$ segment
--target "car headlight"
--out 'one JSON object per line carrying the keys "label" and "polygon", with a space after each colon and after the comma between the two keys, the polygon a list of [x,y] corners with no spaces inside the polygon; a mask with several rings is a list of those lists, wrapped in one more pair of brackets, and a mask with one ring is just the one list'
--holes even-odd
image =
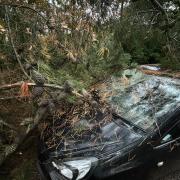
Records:
{"label": "car headlight", "polygon": [[58,163],[53,161],[52,164],[55,168],[59,170],[62,175],[69,179],[75,179],[79,180],[86,176],[90,170],[91,168],[91,167],[95,166],[98,160],[98,159],[94,157],[92,157],[88,158],[79,160],[75,160],[64,162],[61,164]]}

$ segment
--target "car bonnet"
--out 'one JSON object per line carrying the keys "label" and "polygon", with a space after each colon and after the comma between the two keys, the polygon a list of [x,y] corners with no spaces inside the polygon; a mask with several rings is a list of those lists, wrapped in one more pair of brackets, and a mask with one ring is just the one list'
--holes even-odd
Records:
{"label": "car bonnet", "polygon": [[[66,136],[66,140],[57,148],[52,150],[51,152],[51,156],[62,156],[66,157],[85,156],[90,156],[103,157],[110,154],[128,147],[131,147],[142,142],[145,136],[144,132],[135,128],[132,126],[125,123],[120,119],[113,119],[112,121],[104,125],[99,129],[94,128],[88,131],[77,139],[71,137],[71,135]],[[89,128],[90,124],[86,120],[82,120],[77,123],[78,128],[79,127],[83,125],[84,126],[88,126]]]}

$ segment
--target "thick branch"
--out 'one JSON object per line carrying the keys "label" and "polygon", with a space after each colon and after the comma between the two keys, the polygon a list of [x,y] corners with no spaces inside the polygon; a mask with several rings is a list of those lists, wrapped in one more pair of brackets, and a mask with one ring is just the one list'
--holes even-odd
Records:
{"label": "thick branch", "polygon": [[[11,88],[15,88],[21,86],[23,84],[23,80],[22,82],[18,82],[13,84],[8,84],[0,86],[0,90],[10,89]],[[63,88],[65,87],[54,84],[44,84],[43,87],[51,88],[54,89],[58,89],[62,91],[63,90],[65,89]],[[74,90],[75,91],[72,91],[73,94],[78,97],[85,97],[83,95],[79,93]],[[28,86],[36,86],[36,84],[34,83],[27,83]]]}
{"label": "thick branch", "polygon": [[[22,85],[23,83],[23,81],[20,82],[19,82],[12,84],[7,84],[0,86],[0,90],[8,89],[11,88],[15,88]],[[47,87],[57,89],[63,90],[64,88],[61,86],[53,84],[45,84],[42,86]],[[29,86],[36,86],[36,84],[34,83],[30,83],[30,82],[26,84]]]}

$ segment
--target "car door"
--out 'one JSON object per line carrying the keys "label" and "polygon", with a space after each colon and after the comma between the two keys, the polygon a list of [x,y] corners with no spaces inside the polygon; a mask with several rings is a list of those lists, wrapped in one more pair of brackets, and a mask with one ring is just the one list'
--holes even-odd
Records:
{"label": "car door", "polygon": [[161,136],[163,137],[160,137],[159,142],[153,149],[156,151],[165,152],[171,152],[176,149],[180,149],[180,120],[178,121],[177,122],[177,123],[166,132]]}

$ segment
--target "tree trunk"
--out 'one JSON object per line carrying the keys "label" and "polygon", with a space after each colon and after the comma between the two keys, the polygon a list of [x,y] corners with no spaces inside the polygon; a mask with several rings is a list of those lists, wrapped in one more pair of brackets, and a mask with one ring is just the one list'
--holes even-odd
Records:
{"label": "tree trunk", "polygon": [[123,19],[123,15],[124,5],[124,1],[126,0],[122,0],[121,5],[121,20]]}

